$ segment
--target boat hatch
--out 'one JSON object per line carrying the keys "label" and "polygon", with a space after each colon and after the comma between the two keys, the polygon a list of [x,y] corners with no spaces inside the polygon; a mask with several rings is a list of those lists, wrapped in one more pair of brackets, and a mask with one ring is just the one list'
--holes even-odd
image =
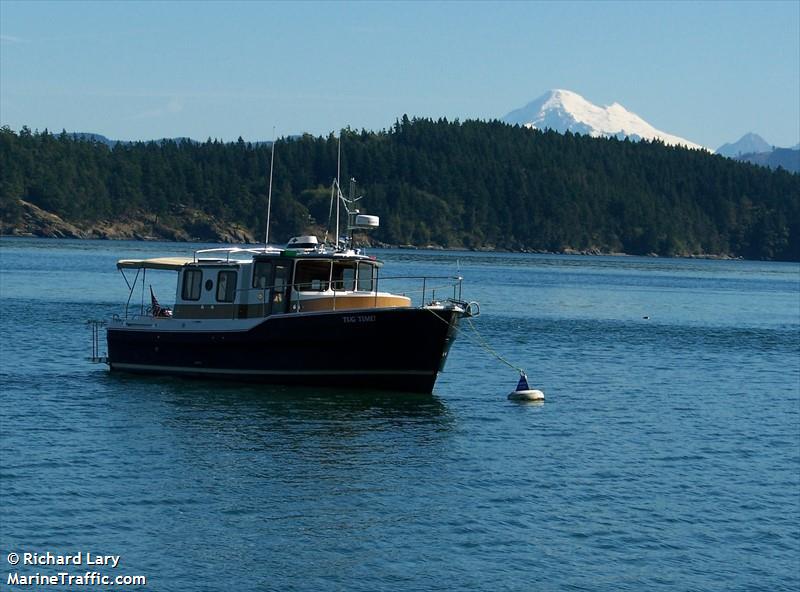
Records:
{"label": "boat hatch", "polygon": [[315,249],[319,246],[319,242],[316,236],[311,235],[307,236],[302,236],[292,237],[288,242],[286,246],[287,249]]}

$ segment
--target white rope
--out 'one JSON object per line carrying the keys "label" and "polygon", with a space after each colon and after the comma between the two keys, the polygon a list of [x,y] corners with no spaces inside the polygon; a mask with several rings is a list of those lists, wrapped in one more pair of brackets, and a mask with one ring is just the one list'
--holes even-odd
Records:
{"label": "white rope", "polygon": [[514,365],[494,350],[477,330],[469,317],[465,317],[467,322],[475,333],[479,341],[478,342],[485,350],[497,358],[501,362],[518,371],[522,375],[526,375],[526,371],[522,368]]}
{"label": "white rope", "polygon": [[[470,318],[465,316],[467,322],[474,332],[477,338],[473,340],[472,336],[462,331],[460,327],[454,326],[453,328],[481,347],[501,362],[519,372],[522,376],[527,376],[524,369],[515,365],[495,351],[481,335],[475,327]],[[438,319],[442,322],[449,325],[449,323],[438,315],[431,308],[425,308],[430,312]]]}

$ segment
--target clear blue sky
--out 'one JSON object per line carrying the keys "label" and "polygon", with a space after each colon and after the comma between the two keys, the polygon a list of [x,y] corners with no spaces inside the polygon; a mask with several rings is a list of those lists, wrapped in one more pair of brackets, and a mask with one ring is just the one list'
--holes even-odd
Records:
{"label": "clear blue sky", "polygon": [[486,119],[500,117],[555,87],[576,91],[596,104],[620,103],[662,130],[714,148],[753,130],[775,145],[788,146],[800,142],[800,2],[522,2],[500,3],[464,2],[320,2],[0,2],[0,7],[0,123],[19,129],[22,125],[42,129],[97,132],[116,139],[145,139],[180,136],[255,140],[270,139],[274,125],[279,135],[307,132],[321,135],[343,127],[384,129],[402,115]]}

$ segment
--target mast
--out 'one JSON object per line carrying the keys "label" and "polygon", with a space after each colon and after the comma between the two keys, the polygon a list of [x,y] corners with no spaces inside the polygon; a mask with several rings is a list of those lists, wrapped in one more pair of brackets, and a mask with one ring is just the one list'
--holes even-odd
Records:
{"label": "mast", "polygon": [[340,211],[339,196],[341,193],[340,185],[339,184],[341,164],[341,131],[340,133],[338,144],[337,166],[336,189],[337,193],[336,200],[336,216],[334,249],[338,249],[339,243],[339,227]]}
{"label": "mast", "polygon": [[265,251],[268,246],[271,205],[272,186],[274,162],[275,142],[276,144],[275,133],[275,129],[273,126],[273,139],[271,149],[270,174],[269,177],[268,200],[268,205],[266,222],[265,241]]}

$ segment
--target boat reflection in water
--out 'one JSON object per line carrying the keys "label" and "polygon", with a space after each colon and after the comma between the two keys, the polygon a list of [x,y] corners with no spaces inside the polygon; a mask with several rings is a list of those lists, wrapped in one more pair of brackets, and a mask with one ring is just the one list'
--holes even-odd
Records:
{"label": "boat reflection in water", "polygon": [[455,418],[444,402],[435,395],[382,390],[330,388],[310,388],[301,386],[236,384],[220,381],[185,380],[178,377],[135,377],[126,373],[111,373],[107,377],[115,392],[126,394],[114,397],[112,414],[123,417],[126,424],[141,425],[146,432],[154,421],[169,430],[173,437],[190,448],[200,442],[223,439],[232,448],[263,449],[275,446],[286,449],[306,450],[310,448],[349,449],[365,440],[383,446],[403,440],[434,444],[450,437]]}

